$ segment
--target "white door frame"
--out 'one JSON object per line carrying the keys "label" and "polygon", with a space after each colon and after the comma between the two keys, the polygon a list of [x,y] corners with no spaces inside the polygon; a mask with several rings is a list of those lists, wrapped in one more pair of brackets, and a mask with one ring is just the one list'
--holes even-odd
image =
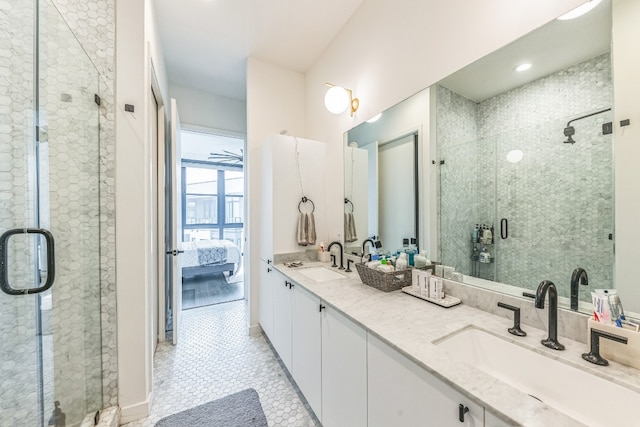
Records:
{"label": "white door frame", "polygon": [[157,244],[157,285],[157,319],[152,319],[152,322],[157,320],[157,337],[153,337],[154,340],[161,342],[166,340],[166,326],[165,267],[166,236],[165,229],[165,181],[166,177],[165,164],[166,121],[165,114],[166,107],[152,60],[150,58],[150,79],[151,85],[150,89],[155,95],[158,107],[157,112],[158,117],[157,142],[157,180],[156,184],[157,196]]}

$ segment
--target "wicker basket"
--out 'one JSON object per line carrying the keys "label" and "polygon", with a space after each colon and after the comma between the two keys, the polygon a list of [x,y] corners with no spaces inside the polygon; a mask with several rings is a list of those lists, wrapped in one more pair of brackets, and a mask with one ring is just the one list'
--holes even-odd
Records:
{"label": "wicker basket", "polygon": [[412,282],[412,268],[405,269],[391,272],[385,272],[368,268],[364,263],[357,263],[355,265],[361,279],[364,284],[385,292],[395,291],[407,286],[410,286]]}

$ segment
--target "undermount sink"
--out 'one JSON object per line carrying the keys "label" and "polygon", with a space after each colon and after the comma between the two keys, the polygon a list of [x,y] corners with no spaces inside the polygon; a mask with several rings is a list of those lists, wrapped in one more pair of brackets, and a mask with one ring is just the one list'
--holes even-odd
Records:
{"label": "undermount sink", "polygon": [[536,352],[477,328],[468,327],[433,343],[449,352],[453,359],[467,363],[510,385],[579,421],[593,427],[602,426],[637,425],[638,417],[635,411],[640,401],[640,394],[612,382]]}
{"label": "undermount sink", "polygon": [[314,281],[319,282],[324,282],[334,280],[342,279],[346,278],[346,276],[336,271],[323,266],[313,267],[306,268],[299,270],[299,273]]}

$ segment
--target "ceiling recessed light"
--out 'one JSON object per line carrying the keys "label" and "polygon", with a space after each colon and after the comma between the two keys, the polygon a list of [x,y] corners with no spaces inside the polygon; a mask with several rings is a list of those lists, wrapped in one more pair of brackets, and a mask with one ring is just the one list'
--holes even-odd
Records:
{"label": "ceiling recessed light", "polygon": [[568,20],[576,18],[583,15],[587,13],[597,6],[602,0],[591,0],[581,5],[567,13],[557,18],[559,20]]}
{"label": "ceiling recessed light", "polygon": [[532,66],[532,64],[528,63],[524,63],[515,67],[515,71],[521,72],[530,69]]}
{"label": "ceiling recessed light", "polygon": [[366,121],[368,123],[373,123],[377,121],[381,118],[382,114],[383,113],[379,113]]}

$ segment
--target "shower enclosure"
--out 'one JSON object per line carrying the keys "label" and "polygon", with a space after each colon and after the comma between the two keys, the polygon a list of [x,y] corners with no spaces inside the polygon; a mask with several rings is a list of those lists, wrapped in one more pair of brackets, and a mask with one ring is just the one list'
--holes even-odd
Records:
{"label": "shower enclosure", "polygon": [[[613,155],[611,135],[602,135],[602,124],[612,121],[612,113],[606,112],[575,123],[576,144],[564,143],[563,129],[572,117],[542,123],[442,148],[440,154],[445,163],[440,169],[440,205],[441,251],[443,263],[454,266],[464,274],[534,290],[542,280],[548,279],[557,284],[568,284],[573,269],[580,266],[588,270],[589,280],[599,287],[606,287],[613,282],[613,243],[610,239],[613,229]],[[493,228],[490,240],[474,232],[476,224]],[[558,293],[568,297],[568,286],[561,286]],[[479,255],[484,251],[489,253],[488,259]],[[590,298],[587,291],[581,299]]]}
{"label": "shower enclosure", "polygon": [[[439,199],[440,256],[444,264],[453,266],[463,274],[534,290],[543,279],[552,280],[558,287],[559,294],[568,298],[571,273],[578,266],[588,271],[590,285],[594,288],[612,287],[614,258],[613,245],[614,224],[612,123],[612,94],[609,53],[597,57],[477,103],[441,86],[437,86],[438,154],[441,161],[439,181]],[[580,294],[581,300],[590,301],[589,291]],[[490,230],[489,234],[475,231],[476,226]]]}
{"label": "shower enclosure", "polygon": [[79,426],[85,418],[102,407],[102,378],[100,304],[99,74],[53,4],[44,0],[13,0],[0,3],[0,338],[0,426]]}

